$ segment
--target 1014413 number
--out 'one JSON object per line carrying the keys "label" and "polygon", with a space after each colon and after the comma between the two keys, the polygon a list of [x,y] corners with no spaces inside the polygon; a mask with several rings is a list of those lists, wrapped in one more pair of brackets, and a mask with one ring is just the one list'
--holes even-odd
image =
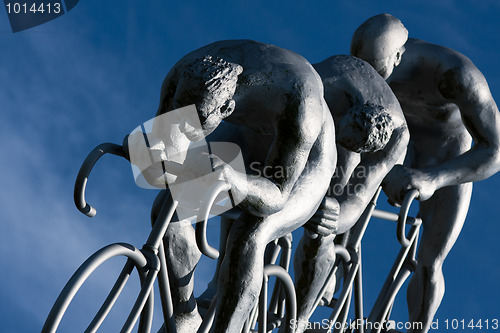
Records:
{"label": "1014413 number", "polygon": [[486,319],[480,320],[482,319],[466,321],[465,319],[460,320],[456,319],[446,319],[444,321],[446,330],[463,330],[467,328],[477,330],[495,330],[499,329],[499,323],[498,319]]}
{"label": "1014413 number", "polygon": [[49,3],[51,2],[38,4],[34,3],[31,4],[15,2],[13,3],[6,3],[6,7],[8,14],[30,14],[28,13],[37,14],[37,13],[44,14],[42,13],[51,14],[57,14],[61,13],[62,7],[60,2]]}

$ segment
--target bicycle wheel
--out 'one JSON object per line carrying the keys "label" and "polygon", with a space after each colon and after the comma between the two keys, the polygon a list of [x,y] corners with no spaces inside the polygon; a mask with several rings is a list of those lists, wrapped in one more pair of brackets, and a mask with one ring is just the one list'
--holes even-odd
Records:
{"label": "bicycle wheel", "polygon": [[[105,301],[94,318],[85,331],[86,332],[95,332],[99,327],[115,303],[116,300],[123,289],[132,271],[136,267],[139,273],[141,284],[145,285],[145,280],[150,280],[154,281],[156,274],[151,277],[144,268],[148,266],[148,261],[142,252],[130,244],[122,243],[115,243],[107,246],[97,251],[82,264],[69,280],[55,302],[42,329],[42,333],[52,333],[56,331],[69,305],[78,291],[93,272],[107,261],[112,258],[120,256],[124,256],[128,258],[126,263]],[[146,290],[142,288],[141,293],[132,311],[142,312],[139,327],[139,332],[149,332],[151,328],[153,301],[153,294],[150,288]],[[138,315],[131,314],[121,332],[130,332],[134,325]]]}

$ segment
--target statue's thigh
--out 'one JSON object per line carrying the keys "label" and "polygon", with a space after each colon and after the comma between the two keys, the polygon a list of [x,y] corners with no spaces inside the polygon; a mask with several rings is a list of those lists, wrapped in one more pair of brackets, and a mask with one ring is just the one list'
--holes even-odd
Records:
{"label": "statue's thigh", "polygon": [[460,184],[462,185],[444,187],[440,189],[429,199],[420,203],[420,212],[423,222],[423,232],[419,248],[420,256],[419,260],[435,260],[435,258],[440,258],[444,259],[453,246],[463,226],[468,211],[472,190],[472,183]]}

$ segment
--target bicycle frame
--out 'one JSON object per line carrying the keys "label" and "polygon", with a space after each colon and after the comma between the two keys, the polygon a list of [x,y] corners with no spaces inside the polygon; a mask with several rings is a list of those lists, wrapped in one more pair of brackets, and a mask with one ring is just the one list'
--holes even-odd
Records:
{"label": "bicycle frame", "polygon": [[41,332],[55,332],[68,306],[78,290],[93,271],[106,260],[116,256],[126,256],[128,259],[114,286],[98,312],[85,332],[95,332],[99,327],[115,302],[123,288],[134,267],[136,267],[141,278],[141,291],[123,327],[120,332],[131,332],[140,315],[139,332],[150,332],[153,312],[154,297],[153,288],[154,281],[158,278],[163,314],[166,323],[171,323],[173,315],[168,278],[162,240],[178,202],[172,200],[171,205],[163,205],[157,220],[147,241],[141,251],[129,244],[119,243],[109,245],[100,250],[84,262],[71,278],[66,285],[56,301]]}
{"label": "bicycle frame", "polygon": [[[128,260],[108,296],[85,332],[95,332],[100,326],[121,292],[134,267],[138,270],[141,281],[141,291],[121,331],[130,333],[140,316],[139,332],[150,332],[153,312],[154,299],[153,284],[158,276],[160,295],[164,319],[169,332],[175,332],[175,327],[173,323],[173,308],[169,285],[166,260],[163,248],[163,237],[179,203],[170,197],[163,205],[150,234],[141,251],[129,244],[119,243],[109,245],[98,251],[83,263],[70,279],[57,299],[42,329],[42,333],[55,332],[68,306],[78,290],[84,282],[97,267],[105,261],[116,256],[127,256]],[[127,159],[127,155],[122,146],[110,143],[105,143],[98,146],[88,155],[79,171],[75,185],[74,197],[76,206],[81,212],[90,217],[96,216],[96,209],[87,203],[85,199],[86,184],[91,171],[99,158],[108,153],[123,157]]]}
{"label": "bicycle frame", "polygon": [[[132,309],[120,332],[131,332],[137,321],[140,318],[138,331],[148,333],[151,329],[154,301],[153,283],[158,280],[163,317],[168,333],[176,333],[175,323],[173,319],[173,307],[163,242],[163,238],[179,203],[169,195],[162,206],[147,241],[140,250],[129,244],[123,243],[117,243],[106,246],[87,259],[72,276],[58,297],[48,316],[41,333],[50,333],[55,332],[67,308],[74,297],[87,278],[105,261],[116,256],[124,256],[128,258],[122,271],[103,304],[85,332],[96,332],[114,304],[124,287],[134,267],[138,270],[141,282],[141,289]],[[97,210],[85,201],[85,191],[88,178],[92,169],[96,163],[104,154],[109,153],[128,159],[127,154],[122,146],[109,143],[104,143],[95,148],[87,157],[79,171],[75,185],[74,197],[77,208],[87,216],[92,217],[96,215]],[[287,322],[296,317],[296,310],[295,293],[292,280],[285,269],[279,266],[267,265],[264,270],[263,283],[263,292],[260,303],[260,311],[259,332],[265,332],[267,327],[267,315],[265,309],[267,305],[267,283],[269,276],[274,275],[281,281],[286,298],[290,301],[286,303]],[[197,243],[200,250],[209,257],[214,259],[218,257],[218,251],[210,246],[206,240],[206,226],[210,211],[217,196],[223,191],[227,191],[231,188],[225,182],[221,181],[215,184],[206,195],[198,215],[197,233]],[[203,333],[208,332],[210,328],[215,315],[215,298],[198,332]],[[284,261],[289,262],[291,247],[291,243],[281,242],[281,247],[287,250]],[[283,312],[283,301],[279,301],[273,296],[274,305],[280,302],[279,311]],[[235,218],[238,214],[233,211],[226,212],[227,216]],[[293,332],[292,327],[287,327],[286,332]]]}

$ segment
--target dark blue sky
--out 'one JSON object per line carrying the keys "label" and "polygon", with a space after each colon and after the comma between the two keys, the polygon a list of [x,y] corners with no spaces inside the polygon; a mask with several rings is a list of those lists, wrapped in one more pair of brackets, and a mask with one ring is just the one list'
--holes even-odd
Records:
{"label": "dark blue sky", "polygon": [[[1,114],[0,213],[1,233],[0,321],[3,332],[39,332],[57,295],[78,265],[95,250],[111,242],[130,242],[140,247],[149,231],[149,207],[156,193],[135,186],[131,170],[124,160],[109,156],[99,163],[89,182],[88,200],[98,208],[98,215],[92,220],[80,214],[74,207],[72,196],[75,176],[86,154],[100,142],[121,143],[123,136],[155,114],[162,80],[173,64],[187,52],[217,40],[247,38],[277,45],[297,52],[314,64],[332,55],[348,53],[351,35],[357,26],[370,16],[386,11],[401,19],[413,37],[448,46],[467,55],[485,75],[494,97],[500,99],[499,32],[500,3],[492,0],[434,1],[218,1],[206,2],[164,1],[82,0],[72,11],[49,23],[20,33],[12,34],[4,8],[0,9],[0,102]],[[476,184],[467,221],[461,235],[444,268],[447,283],[445,298],[437,315],[438,320],[490,320],[499,317],[499,215],[500,175]],[[381,284],[390,259],[396,255],[395,225],[375,221],[369,226],[364,247],[366,294],[365,308],[367,312]],[[104,273],[82,293],[81,303],[93,300],[104,292]],[[211,264],[208,260],[197,277],[198,294],[210,276],[206,272]],[[398,321],[407,321],[403,296],[393,311]],[[69,328],[81,316],[77,313],[67,324]]]}

